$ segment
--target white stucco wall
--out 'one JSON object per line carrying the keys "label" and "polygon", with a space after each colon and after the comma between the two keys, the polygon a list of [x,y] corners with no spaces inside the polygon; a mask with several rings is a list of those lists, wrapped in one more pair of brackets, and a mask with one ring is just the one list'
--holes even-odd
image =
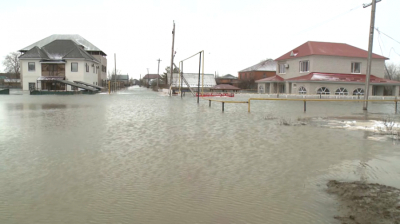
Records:
{"label": "white stucco wall", "polygon": [[[66,76],[66,80],[71,81],[84,81],[83,76],[84,78],[85,62],[82,60],[68,60],[65,67],[66,69],[66,73],[65,71]],[[76,72],[72,72],[71,69],[71,63],[78,63],[78,71]]]}
{"label": "white stucco wall", "polygon": [[[277,74],[285,79],[306,75],[312,72],[340,73],[351,74],[351,62],[361,62],[361,74],[366,74],[367,64],[367,58],[358,58],[346,57],[332,56],[316,55],[307,56],[280,61],[278,61],[277,66]],[[372,61],[371,74],[383,78],[384,76],[384,71],[385,59],[373,59]],[[309,72],[300,73],[299,69],[299,61],[309,60],[310,64]],[[290,68],[286,68],[286,74],[279,74],[279,64],[288,64]]]}
{"label": "white stucco wall", "polygon": [[[344,57],[330,56],[312,55],[311,59],[313,63],[312,71],[315,72],[339,73],[343,73],[350,74],[351,72],[351,66],[352,62],[361,62],[361,74],[366,74],[367,68],[367,58],[360,58]],[[385,59],[373,59],[371,67],[371,74],[379,77],[384,78],[384,71]]]}
{"label": "white stucco wall", "polygon": [[102,69],[102,65],[107,67],[105,68],[108,69],[107,66],[107,58],[105,56],[99,55],[91,55],[95,58],[100,62],[98,65],[99,66],[98,73],[98,81],[96,82],[101,83],[101,80],[106,80],[107,78],[107,72],[103,72]]}
{"label": "white stucco wall", "polygon": [[[298,94],[299,88],[303,86],[304,87],[305,87],[307,91],[307,95],[313,95],[317,94],[317,90],[322,87],[327,87],[330,91],[330,95],[335,95],[336,90],[340,88],[346,88],[349,93],[349,95],[353,95],[353,91],[358,88],[363,88],[365,93],[365,85],[363,84],[350,84],[330,83],[311,83],[303,82],[305,83],[299,82],[293,82],[295,83],[291,83],[292,89],[291,95],[292,94]],[[372,95],[372,85],[370,85],[370,90],[369,95]],[[377,95],[383,95],[383,91],[382,93]]]}
{"label": "white stucco wall", "polygon": [[[289,60],[279,61],[278,60],[277,66],[277,70],[276,68],[277,73],[275,73],[285,79],[296,77],[309,74],[313,69],[314,64],[310,56],[305,56],[307,57],[295,58]],[[299,62],[301,61],[305,61],[308,60],[310,61],[310,69],[309,67],[310,72],[306,72],[302,73],[299,71]],[[284,74],[279,73],[279,65],[282,64],[288,64],[290,68],[286,68],[286,73]]]}
{"label": "white stucco wall", "polygon": [[[35,87],[37,88],[37,83],[36,85],[37,80],[41,75],[41,69],[42,71],[41,65],[39,62],[39,60],[21,59],[20,58],[21,69],[22,85],[22,89],[25,90],[29,90],[29,83],[35,83]],[[31,62],[35,62],[35,71],[28,71],[28,63]]]}
{"label": "white stucco wall", "polygon": [[[81,81],[86,82],[91,84],[96,83],[98,83],[98,77],[97,73],[94,73],[93,70],[92,64],[94,64],[94,66],[98,66],[98,64],[94,62],[90,61],[78,60],[68,60],[66,64],[66,80],[71,81]],[[72,72],[71,69],[71,63],[78,63],[78,72]],[[86,62],[89,66],[89,72],[86,72],[86,68],[85,66]]]}

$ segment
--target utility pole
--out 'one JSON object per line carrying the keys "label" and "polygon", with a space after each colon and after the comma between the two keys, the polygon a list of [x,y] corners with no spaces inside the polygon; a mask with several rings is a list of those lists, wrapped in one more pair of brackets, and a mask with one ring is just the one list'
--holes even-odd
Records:
{"label": "utility pole", "polygon": [[148,80],[147,84],[147,88],[149,88],[149,76],[150,78],[149,73],[149,68],[147,68],[147,80]]}
{"label": "utility pole", "polygon": [[141,75],[140,73],[139,87],[141,87],[141,81],[142,83]]}
{"label": "utility pole", "polygon": [[159,86],[159,69],[160,61],[162,60],[158,59],[157,62],[158,60],[158,67],[157,80],[157,90]]}
{"label": "utility pole", "polygon": [[114,52],[114,57],[115,67],[115,71],[114,76],[115,74],[114,83],[114,90],[115,92],[116,82],[116,55]]}
{"label": "utility pole", "polygon": [[370,4],[365,4],[364,3],[363,8],[370,7],[368,6],[372,5],[371,12],[370,30],[369,35],[369,39],[368,56],[367,67],[365,84],[364,101],[363,110],[367,111],[368,105],[369,87],[371,70],[371,66],[372,52],[373,45],[374,27],[375,20],[376,2],[382,1],[380,0],[372,0],[372,3]]}
{"label": "utility pole", "polygon": [[[170,74],[171,78],[170,81],[170,85],[172,85],[173,81],[173,69],[174,71],[173,67],[174,53],[174,46],[175,30],[175,24],[173,20],[173,25],[172,38],[173,36],[172,44],[171,59],[170,71],[171,75]],[[172,97],[172,93],[170,93],[171,95]],[[167,81],[168,83],[168,78]]]}

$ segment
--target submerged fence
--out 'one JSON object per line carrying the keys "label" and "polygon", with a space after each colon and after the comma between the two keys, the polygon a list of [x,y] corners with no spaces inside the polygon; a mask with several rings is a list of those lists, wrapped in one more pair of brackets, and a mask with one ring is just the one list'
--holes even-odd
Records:
{"label": "submerged fence", "polygon": [[[223,100],[207,99],[203,99],[209,101],[209,107],[211,107],[211,102],[221,102],[222,104],[222,112],[224,112],[224,109],[225,103],[247,103],[248,105],[248,112],[251,112],[251,101],[301,101],[305,102],[303,104],[304,112],[306,112],[307,108],[307,101],[320,102],[362,102],[366,101],[362,99],[309,99],[305,98],[301,99],[285,98],[249,98],[248,101],[237,101]],[[369,102],[393,102],[395,105],[395,113],[397,113],[398,109],[398,103],[399,99],[395,98],[396,99],[375,99],[367,100]]]}

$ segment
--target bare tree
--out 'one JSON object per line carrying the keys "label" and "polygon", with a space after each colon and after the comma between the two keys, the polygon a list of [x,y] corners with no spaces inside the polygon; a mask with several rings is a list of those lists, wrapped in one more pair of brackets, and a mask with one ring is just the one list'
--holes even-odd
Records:
{"label": "bare tree", "polygon": [[385,65],[385,78],[392,80],[395,80],[400,81],[400,65],[397,65],[393,63],[390,63]]}
{"label": "bare tree", "polygon": [[[115,70],[110,70],[112,71],[109,70],[107,75],[107,79],[110,80],[115,77],[113,77],[115,74]],[[121,71],[117,69],[116,72],[117,75],[120,75],[121,73]]]}
{"label": "bare tree", "polygon": [[11,73],[15,74],[16,78],[20,79],[20,65],[19,60],[18,58],[20,54],[17,52],[10,52],[5,58],[3,62],[4,67],[5,65],[5,70],[7,73]]}

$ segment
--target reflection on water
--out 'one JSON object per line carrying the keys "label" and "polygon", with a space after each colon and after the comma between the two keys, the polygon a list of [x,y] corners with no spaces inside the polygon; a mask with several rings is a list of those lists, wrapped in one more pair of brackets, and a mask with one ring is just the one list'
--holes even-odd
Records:
{"label": "reflection on water", "polygon": [[[336,202],[333,197],[325,193],[325,184],[329,179],[348,180],[364,179],[400,188],[399,166],[399,147],[391,141],[375,141],[364,137],[364,131],[328,128],[317,125],[282,126],[275,120],[264,119],[269,114],[290,119],[341,116],[359,116],[363,104],[355,103],[308,103],[306,115],[302,111],[302,102],[252,102],[252,113],[247,113],[247,104],[225,104],[225,113],[221,113],[220,104],[213,104],[210,109],[206,100],[198,106],[194,97],[165,97],[145,89],[133,88],[113,95],[104,94],[81,96],[39,96],[20,95],[0,96],[0,223],[218,223],[333,223]],[[371,104],[371,113],[393,113],[393,105]],[[234,99],[245,100],[249,96],[239,95]]]}

